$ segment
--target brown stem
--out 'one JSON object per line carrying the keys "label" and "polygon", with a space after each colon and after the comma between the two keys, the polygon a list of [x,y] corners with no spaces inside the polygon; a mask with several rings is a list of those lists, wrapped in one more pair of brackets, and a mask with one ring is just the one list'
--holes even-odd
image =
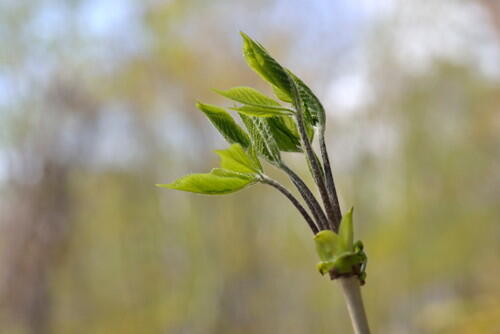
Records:
{"label": "brown stem", "polygon": [[320,205],[310,190],[304,182],[294,171],[289,168],[286,164],[282,163],[280,167],[289,177],[300,193],[303,198],[310,209],[320,229],[323,230],[328,229],[328,224],[327,219]]}
{"label": "brown stem", "polygon": [[327,150],[324,135],[324,129],[320,129],[319,134],[319,140],[325,175],[327,191],[333,208],[333,211],[335,218],[333,231],[337,232],[339,227],[342,216],[339,203],[333,176],[328,153]]}
{"label": "brown stem", "polygon": [[323,176],[321,172],[321,167],[315,158],[316,156],[313,150],[305,127],[303,102],[300,96],[299,88],[293,78],[290,76],[291,89],[293,93],[293,104],[296,110],[295,117],[299,132],[302,146],[310,163],[313,176],[323,202],[327,217],[328,217],[328,225],[332,231],[335,227],[335,216],[330,198],[327,192]]}

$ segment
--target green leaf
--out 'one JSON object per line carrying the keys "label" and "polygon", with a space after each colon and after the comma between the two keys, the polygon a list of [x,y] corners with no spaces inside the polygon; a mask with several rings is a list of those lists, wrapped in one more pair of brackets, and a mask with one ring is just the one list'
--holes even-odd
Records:
{"label": "green leaf", "polygon": [[316,234],[314,238],[315,243],[317,252],[319,256],[322,261],[330,261],[336,256],[343,252],[343,243],[341,239],[337,234],[330,230],[323,230]]}
{"label": "green leaf", "polygon": [[274,92],[279,99],[283,101],[295,104],[293,83],[297,86],[296,94],[300,95],[305,121],[315,126],[318,125],[324,128],[325,122],[325,112],[321,103],[312,91],[302,80],[282,66],[267,52],[263,46],[253,40],[245,34],[241,33],[244,40],[244,55],[247,62],[250,67],[273,86]]}
{"label": "green leaf", "polygon": [[228,149],[224,150],[216,150],[215,152],[220,156],[221,160],[221,168],[240,173],[249,174],[256,174],[262,171],[261,165],[238,144],[232,144]]}
{"label": "green leaf", "polygon": [[341,238],[345,246],[347,251],[354,251],[353,244],[353,209],[351,206],[351,209],[342,217],[339,229],[339,235]]}
{"label": "green leaf", "polygon": [[244,40],[243,51],[245,59],[248,65],[265,80],[280,90],[286,95],[290,96],[290,86],[289,77],[285,69],[273,58],[269,54],[262,45],[252,40],[250,37],[243,33],[240,33]]}
{"label": "green leaf", "polygon": [[273,86],[273,91],[277,98],[282,101],[284,102],[291,103],[293,102],[293,99],[288,94],[277,87],[275,86]]}
{"label": "green leaf", "polygon": [[[286,129],[286,131],[287,135],[294,138],[292,142],[297,143],[298,149],[292,152],[302,152],[302,148],[300,146],[300,137],[296,122],[294,118],[290,117],[280,117],[280,121]],[[306,131],[308,135],[310,141],[312,142],[314,137],[314,129],[313,127],[306,124]],[[286,151],[288,150],[283,150]]]}
{"label": "green leaf", "polygon": [[[302,109],[306,123],[308,123],[313,126],[319,125],[323,130],[326,122],[325,112],[323,107],[320,101],[314,94],[310,88],[299,78],[291,72],[289,70],[290,79],[291,77],[292,87],[291,91],[293,97],[294,92],[298,92],[297,100],[293,102],[297,110]],[[301,107],[300,109],[299,104]]]}
{"label": "green leaf", "polygon": [[244,105],[244,106],[233,108],[229,108],[242,113],[249,116],[262,117],[269,117],[278,116],[289,115],[293,114],[293,111],[289,109],[281,107],[260,106],[252,105]]}
{"label": "green leaf", "polygon": [[243,104],[259,106],[269,106],[280,107],[280,104],[278,102],[255,89],[250,87],[234,87],[226,91],[220,90],[214,90],[219,94],[230,99]]}
{"label": "green leaf", "polygon": [[[297,127],[294,121],[291,117],[287,116],[278,116],[265,118],[262,120],[267,123],[267,127],[280,151],[287,152],[302,152],[300,137],[298,133]],[[245,124],[251,133],[250,128],[254,125],[248,124],[249,122],[244,120]],[[245,113],[240,113],[240,116],[247,116],[243,114]],[[260,140],[256,140],[257,144]],[[258,151],[262,153],[262,150]]]}
{"label": "green leaf", "polygon": [[289,134],[297,139],[300,145],[300,135],[294,118],[289,116],[285,116],[287,117],[279,117],[280,123],[282,123],[286,130]]}
{"label": "green leaf", "polygon": [[160,184],[156,186],[162,187],[196,193],[212,195],[228,194],[242,189],[253,182],[252,179],[236,176],[222,176],[217,173],[212,173],[208,174],[191,174],[178,179],[170,184]]}
{"label": "green leaf", "polygon": [[360,266],[360,271],[359,276],[362,281],[364,281],[366,277],[365,271],[367,259],[365,253],[357,253],[344,251],[334,256],[328,260],[322,260],[317,264],[317,268],[322,275],[332,270],[335,270],[336,274],[344,274],[353,273],[353,267]]}
{"label": "green leaf", "polygon": [[237,172],[235,171],[222,168],[213,168],[210,173],[214,175],[226,177],[235,177],[247,179],[252,181],[256,181],[256,176],[254,173],[250,174],[251,173],[245,173]]}
{"label": "green leaf", "polygon": [[335,268],[336,263],[331,261],[322,261],[317,264],[317,268],[319,272],[323,275],[329,272],[333,269]]}
{"label": "green leaf", "polygon": [[336,269],[338,273],[348,273],[352,272],[353,268],[353,266],[358,265],[363,262],[363,259],[358,254],[351,252],[344,252],[340,254],[334,259],[335,265],[335,269]]}
{"label": "green leaf", "polygon": [[210,104],[197,103],[196,106],[208,117],[211,122],[229,143],[238,143],[246,149],[250,144],[250,139],[248,135],[234,120],[228,112],[221,108]]}
{"label": "green leaf", "polygon": [[286,152],[302,152],[301,144],[300,139],[297,128],[293,120],[289,117],[283,116],[285,117],[279,117],[265,118],[268,124],[274,138],[280,150]]}
{"label": "green leaf", "polygon": [[240,113],[240,116],[248,130],[251,138],[252,145],[257,153],[263,156],[272,163],[276,164],[281,161],[281,157],[279,147],[273,135],[266,118],[252,117]]}

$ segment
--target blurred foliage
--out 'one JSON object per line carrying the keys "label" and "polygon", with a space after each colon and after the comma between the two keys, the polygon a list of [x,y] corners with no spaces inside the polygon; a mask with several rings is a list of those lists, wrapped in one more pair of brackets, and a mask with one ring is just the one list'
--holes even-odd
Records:
{"label": "blurred foliage", "polygon": [[[334,283],[316,273],[314,244],[307,226],[284,198],[261,184],[229,197],[207,197],[156,189],[153,184],[169,182],[187,171],[200,172],[215,166],[217,158],[209,151],[227,146],[194,106],[197,98],[211,102],[221,102],[211,88],[226,89],[234,85],[262,86],[257,76],[243,66],[237,30],[244,30],[264,41],[278,58],[295,69],[318,92],[329,112],[328,131],[334,172],[343,207],[356,206],[355,231],[364,242],[369,259],[367,283],[363,290],[374,333],[499,333],[500,323],[500,190],[500,84],[498,73],[485,73],[474,63],[440,55],[417,71],[400,62],[402,52],[393,36],[402,7],[382,19],[363,17],[362,5],[349,5],[347,1],[321,2],[316,5],[288,5],[282,1],[38,1],[28,2],[5,1],[0,4],[0,35],[6,46],[0,55],[0,333],[348,333],[351,329],[343,301]],[[365,54],[370,100],[346,112],[331,101],[329,88],[339,75],[358,71],[351,58],[356,50]],[[495,26],[464,15],[470,34],[463,34],[458,54],[469,55],[466,42],[477,37],[474,26]],[[457,2],[444,1],[440,12],[424,11],[427,16],[439,21],[456,10]],[[305,165],[293,153],[285,155],[295,167],[305,172]],[[500,32],[487,41],[498,50]],[[285,178],[265,165],[268,172],[285,183]],[[498,64],[498,52],[488,56]]]}

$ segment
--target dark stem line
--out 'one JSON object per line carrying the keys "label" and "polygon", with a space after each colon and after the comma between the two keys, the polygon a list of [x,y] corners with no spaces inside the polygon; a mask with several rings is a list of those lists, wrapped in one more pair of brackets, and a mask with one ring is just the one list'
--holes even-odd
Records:
{"label": "dark stem line", "polygon": [[328,225],[333,231],[335,227],[335,217],[331,202],[327,192],[323,177],[320,169],[321,167],[318,162],[315,158],[315,154],[313,150],[306,131],[303,116],[303,112],[300,100],[295,107],[298,109],[296,113],[296,119],[301,139],[302,145],[305,150],[308,159],[309,159],[314,179],[316,183],[321,197],[324,204],[325,209],[328,219]]}
{"label": "dark stem line", "polygon": [[331,167],[330,161],[326,146],[324,135],[324,129],[320,129],[319,134],[319,141],[321,153],[324,168],[326,183],[327,191],[330,198],[334,213],[335,217],[334,227],[334,231],[338,231],[338,230],[342,216],[336,189]]}
{"label": "dark stem line", "polygon": [[273,187],[279,191],[288,198],[301,214],[306,221],[312,231],[316,235],[319,231],[317,226],[306,210],[296,198],[282,185],[278,182],[268,177],[263,175],[262,178],[262,183],[267,184]]}
{"label": "dark stem line", "polygon": [[311,191],[300,177],[291,169],[284,163],[282,162],[279,167],[287,174],[305,201],[314,217],[321,230],[328,229],[328,224],[327,219],[320,205],[316,199]]}

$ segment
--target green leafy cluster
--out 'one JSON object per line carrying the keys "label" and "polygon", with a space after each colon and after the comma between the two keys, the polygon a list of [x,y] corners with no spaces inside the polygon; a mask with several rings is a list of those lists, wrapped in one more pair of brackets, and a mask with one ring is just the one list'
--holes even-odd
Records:
{"label": "green leafy cluster", "polygon": [[[243,54],[248,65],[271,86],[276,98],[269,96],[253,88],[241,86],[215,92],[232,101],[234,105],[228,109],[199,102],[195,105],[209,120],[231,146],[227,149],[215,151],[221,157],[220,167],[204,174],[191,174],[180,178],[172,183],[158,186],[201,194],[216,195],[231,193],[256,183],[269,184],[287,197],[302,215],[314,234],[318,252],[322,261],[318,266],[321,273],[331,272],[337,275],[345,275],[357,273],[363,282],[366,259],[361,242],[352,244],[352,209],[342,220],[324,137],[325,121],[325,111],[320,101],[303,81],[273,58],[262,45],[242,33],[243,41]],[[286,165],[282,158],[282,152],[299,152],[305,155],[308,166],[321,196],[323,207],[302,179]],[[263,159],[286,173],[302,197],[309,210],[305,209],[300,201],[282,185],[265,175],[259,159]],[[319,139],[321,158],[315,153],[311,143],[317,135]],[[243,127],[236,121],[228,110],[234,111],[239,117]]]}
{"label": "green leafy cluster", "polygon": [[[258,161],[258,156],[275,165],[280,165],[282,161],[280,152],[303,152],[300,135],[294,117],[297,112],[293,107],[283,105],[278,101],[251,87],[234,87],[227,90],[215,90],[215,92],[239,104],[228,109],[235,111],[239,116],[246,129],[242,128],[224,108],[199,102],[195,106],[203,112],[215,127],[230,144],[240,144],[250,158],[248,161]],[[321,119],[324,125],[324,110],[319,101],[312,92],[299,78],[283,67],[258,43],[254,41],[245,34],[241,33],[244,43],[243,52],[248,65],[271,85],[278,99],[288,103],[298,100],[304,106],[307,132],[309,139],[312,140],[314,135],[314,127]],[[216,169],[207,174],[192,174],[177,180],[170,184],[158,186],[210,195],[219,194],[224,194],[237,191],[252,183],[258,182],[258,175],[262,170],[255,171],[253,178],[247,178],[229,173],[221,173]],[[299,87],[299,94],[293,92],[293,87]]]}
{"label": "green leafy cluster", "polygon": [[362,242],[360,240],[353,244],[353,207],[342,218],[338,234],[330,230],[325,230],[316,234],[314,238],[317,252],[321,260],[317,265],[318,271],[323,275],[330,272],[334,275],[339,276],[356,274],[363,284],[366,278],[366,270],[367,259]]}
{"label": "green leafy cluster", "polygon": [[228,194],[239,190],[253,183],[258,182],[259,174],[262,170],[259,160],[254,156],[250,155],[244,150],[240,144],[236,143],[225,150],[215,150],[221,159],[220,168],[214,168],[210,173],[202,174],[191,174],[178,179],[172,183],[158,186],[163,187],[197,193],[214,195],[217,194]]}

